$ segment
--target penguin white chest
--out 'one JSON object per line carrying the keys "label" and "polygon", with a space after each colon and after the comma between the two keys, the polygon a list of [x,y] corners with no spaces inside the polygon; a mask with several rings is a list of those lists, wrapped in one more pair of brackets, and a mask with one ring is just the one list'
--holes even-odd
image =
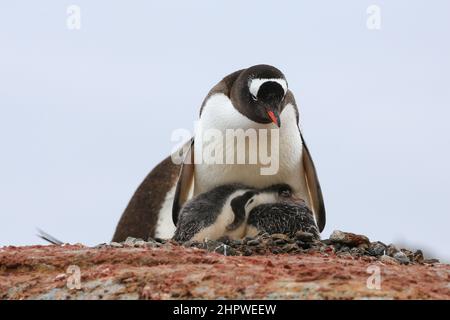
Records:
{"label": "penguin white chest", "polygon": [[[240,183],[258,188],[263,188],[278,183],[288,183],[293,189],[295,194],[308,201],[306,184],[304,176],[302,160],[302,143],[296,120],[295,108],[289,104],[285,107],[280,117],[281,125],[279,129],[274,124],[260,124],[249,119],[236,110],[228,97],[223,94],[217,94],[210,97],[204,107],[195,137],[194,153],[195,167],[194,195],[205,192],[217,186],[230,183]],[[244,139],[240,146],[238,136],[244,134]],[[237,138],[230,139],[233,132]]]}

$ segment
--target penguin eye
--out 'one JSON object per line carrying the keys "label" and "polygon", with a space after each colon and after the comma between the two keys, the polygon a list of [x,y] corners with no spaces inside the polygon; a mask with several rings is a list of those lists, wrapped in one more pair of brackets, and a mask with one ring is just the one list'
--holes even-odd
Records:
{"label": "penguin eye", "polygon": [[252,94],[251,95],[252,99],[255,101],[257,101],[258,100],[256,96]]}

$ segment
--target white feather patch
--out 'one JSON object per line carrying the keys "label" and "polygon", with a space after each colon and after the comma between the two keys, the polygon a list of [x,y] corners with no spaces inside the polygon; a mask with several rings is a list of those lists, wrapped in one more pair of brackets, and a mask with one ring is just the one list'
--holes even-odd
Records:
{"label": "white feather patch", "polygon": [[172,209],[175,192],[176,188],[176,183],[168,193],[167,193],[162,206],[159,212],[158,219],[155,232],[155,237],[163,239],[167,239],[171,238],[174,234],[176,228],[172,220]]}
{"label": "white feather patch", "polygon": [[256,97],[257,97],[260,87],[265,83],[270,81],[273,82],[280,84],[284,91],[285,95],[287,91],[287,84],[286,80],[278,78],[255,78],[250,80],[249,85],[249,90],[252,95]]}

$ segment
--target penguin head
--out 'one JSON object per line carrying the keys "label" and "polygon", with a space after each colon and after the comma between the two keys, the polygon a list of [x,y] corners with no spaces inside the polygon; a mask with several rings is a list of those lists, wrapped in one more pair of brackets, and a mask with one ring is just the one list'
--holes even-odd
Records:
{"label": "penguin head", "polygon": [[235,213],[239,211],[245,212],[245,214],[248,214],[255,205],[255,197],[258,193],[258,191],[254,190],[249,190],[242,194],[233,198],[230,203],[230,205],[232,209]]}
{"label": "penguin head", "polygon": [[251,120],[261,124],[273,123],[279,127],[281,126],[280,119],[280,115],[283,109],[283,101],[288,89],[287,82],[283,73],[275,67],[268,65],[257,65],[249,68],[241,72],[241,73],[234,83],[231,92],[231,99],[236,109],[242,114]]}

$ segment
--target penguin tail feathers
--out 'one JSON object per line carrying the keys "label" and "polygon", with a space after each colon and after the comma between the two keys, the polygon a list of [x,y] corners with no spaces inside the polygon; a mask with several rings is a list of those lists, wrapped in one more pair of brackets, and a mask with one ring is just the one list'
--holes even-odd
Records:
{"label": "penguin tail feathers", "polygon": [[37,229],[37,236],[42,239],[52,244],[57,245],[61,245],[65,244],[63,242],[59,240],[42,230],[38,228]]}

